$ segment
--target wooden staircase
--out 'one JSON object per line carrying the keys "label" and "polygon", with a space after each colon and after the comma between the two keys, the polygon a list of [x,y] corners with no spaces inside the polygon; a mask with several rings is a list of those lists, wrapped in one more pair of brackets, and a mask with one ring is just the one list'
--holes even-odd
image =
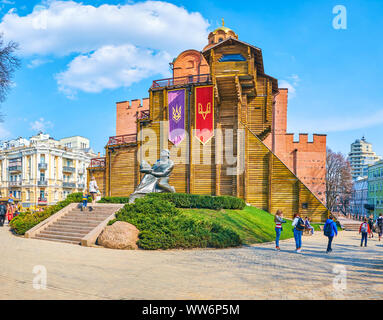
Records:
{"label": "wooden staircase", "polygon": [[[109,221],[114,218],[114,214],[124,205],[116,204],[95,204],[90,212],[89,210],[82,211],[77,205],[70,208],[65,213],[59,212],[52,216],[50,221],[47,223],[42,223],[40,227],[39,226],[35,227],[33,232],[26,236],[30,238],[68,243],[77,244],[81,244],[83,239],[85,238],[96,230],[100,231],[94,235],[95,239]],[[58,215],[55,220],[54,215]]]}

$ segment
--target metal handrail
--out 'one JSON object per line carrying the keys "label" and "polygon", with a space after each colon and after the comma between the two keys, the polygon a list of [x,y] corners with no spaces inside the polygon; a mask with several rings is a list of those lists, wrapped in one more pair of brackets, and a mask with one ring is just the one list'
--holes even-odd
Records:
{"label": "metal handrail", "polygon": [[125,135],[113,136],[109,137],[108,145],[115,145],[129,143],[135,143],[137,140],[137,135],[135,134],[129,134]]}
{"label": "metal handrail", "polygon": [[211,82],[212,78],[210,74],[197,74],[199,75],[194,75],[179,77],[175,77],[156,80],[153,81],[151,89],[152,88],[157,88],[170,86],[183,85],[193,83],[202,83]]}

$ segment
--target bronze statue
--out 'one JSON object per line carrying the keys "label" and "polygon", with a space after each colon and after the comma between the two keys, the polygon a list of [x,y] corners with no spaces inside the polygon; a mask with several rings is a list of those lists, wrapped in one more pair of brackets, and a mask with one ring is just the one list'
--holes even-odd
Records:
{"label": "bronze statue", "polygon": [[136,190],[130,196],[130,203],[134,202],[136,198],[144,197],[147,193],[158,192],[168,192],[175,193],[175,188],[169,185],[169,177],[172,170],[173,170],[174,164],[172,160],[170,160],[170,151],[165,149],[161,151],[160,158],[152,167],[144,160],[140,163],[140,172],[145,173],[145,174]]}

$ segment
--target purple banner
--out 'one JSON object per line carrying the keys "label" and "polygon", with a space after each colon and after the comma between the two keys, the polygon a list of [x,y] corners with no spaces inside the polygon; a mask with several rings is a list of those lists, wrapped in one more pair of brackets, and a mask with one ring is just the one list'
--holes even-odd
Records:
{"label": "purple banner", "polygon": [[181,89],[179,90],[174,90],[168,91],[168,106],[169,113],[168,117],[169,121],[169,139],[174,145],[178,145],[184,139],[185,135],[185,89]]}

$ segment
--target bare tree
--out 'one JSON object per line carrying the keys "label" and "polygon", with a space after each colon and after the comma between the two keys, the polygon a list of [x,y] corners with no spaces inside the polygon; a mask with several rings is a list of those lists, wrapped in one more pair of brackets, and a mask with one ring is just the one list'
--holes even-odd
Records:
{"label": "bare tree", "polygon": [[331,149],[327,148],[326,169],[326,200],[327,208],[331,211],[339,211],[346,215],[349,208],[353,185],[350,165],[349,163],[342,153],[334,153]]}
{"label": "bare tree", "polygon": [[11,41],[7,43],[4,43],[3,35],[0,33],[0,102],[3,102],[6,98],[7,94],[11,88],[13,75],[15,71],[20,65],[20,61],[15,55],[15,51],[18,50],[18,43]]}

